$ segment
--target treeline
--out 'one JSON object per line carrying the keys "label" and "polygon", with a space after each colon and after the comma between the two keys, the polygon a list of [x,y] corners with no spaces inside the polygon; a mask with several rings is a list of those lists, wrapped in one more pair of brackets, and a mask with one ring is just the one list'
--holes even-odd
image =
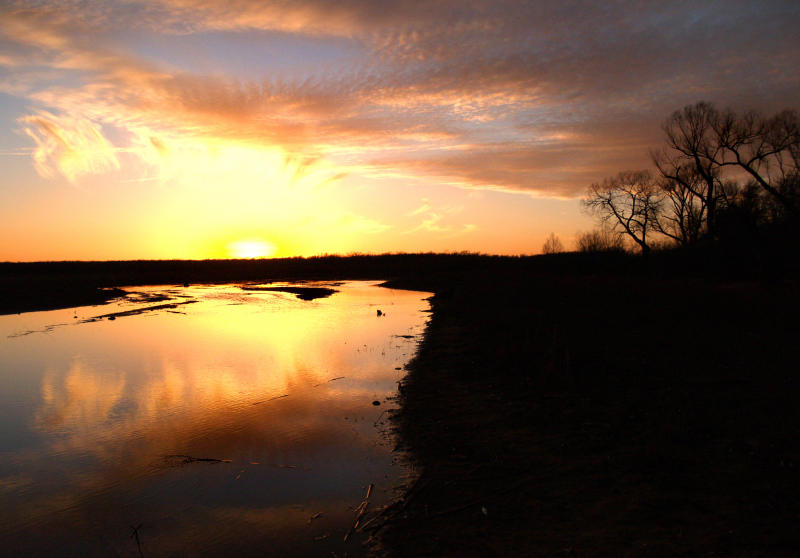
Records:
{"label": "treeline", "polygon": [[602,228],[578,237],[578,249],[583,251],[622,250],[625,241],[645,255],[655,249],[701,247],[706,250],[735,251],[743,258],[790,257],[800,236],[800,119],[794,110],[785,110],[769,117],[753,111],[743,113],[732,110],[719,110],[710,103],[700,102],[675,112],[662,124],[666,144],[651,153],[652,169],[622,172],[590,186],[583,200],[584,207],[600,221]]}

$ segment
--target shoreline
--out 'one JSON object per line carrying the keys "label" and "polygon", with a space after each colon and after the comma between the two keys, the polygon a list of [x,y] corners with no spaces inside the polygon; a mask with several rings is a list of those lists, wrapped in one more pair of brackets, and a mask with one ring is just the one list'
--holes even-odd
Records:
{"label": "shoreline", "polygon": [[[565,555],[620,556],[728,555],[733,556],[796,556],[800,550],[800,487],[795,479],[800,467],[800,407],[796,403],[800,377],[793,371],[791,351],[800,335],[800,290],[795,275],[767,282],[693,274],[666,276],[642,270],[640,264],[572,257],[527,259],[446,256],[434,258],[371,261],[345,274],[346,260],[327,259],[328,267],[254,269],[226,268],[227,282],[393,277],[382,286],[431,292],[431,322],[400,386],[400,409],[391,416],[401,447],[421,476],[369,528],[372,553],[381,556],[542,556]],[[21,283],[35,302],[38,288],[63,282],[64,275]],[[180,275],[173,269],[122,277],[122,286],[146,275],[155,281]],[[107,287],[108,273],[91,281],[70,279],[66,284],[81,289]],[[196,280],[215,275],[205,270],[192,276]],[[407,272],[409,262],[426,264]],[[5,280],[4,296],[14,294]]]}

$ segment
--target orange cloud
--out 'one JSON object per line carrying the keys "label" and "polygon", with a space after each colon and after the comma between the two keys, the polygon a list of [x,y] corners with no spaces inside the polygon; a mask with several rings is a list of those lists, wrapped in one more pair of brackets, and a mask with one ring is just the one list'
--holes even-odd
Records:
{"label": "orange cloud", "polygon": [[[773,56],[779,43],[784,53],[800,50],[790,12],[778,6],[756,9],[746,3],[731,3],[724,21],[701,6],[648,6],[634,13],[624,6],[585,5],[556,7],[519,2],[380,3],[364,0],[278,2],[174,0],[133,1],[93,5],[82,11],[59,5],[30,7],[26,2],[15,2],[0,18],[0,31],[10,47],[0,60],[17,78],[0,83],[2,89],[27,98],[51,116],[84,123],[55,133],[36,121],[35,111],[21,121],[37,145],[35,163],[40,173],[62,172],[72,180],[86,173],[108,171],[121,163],[100,139],[92,140],[87,128],[119,131],[116,147],[145,159],[177,137],[281,147],[297,174],[307,173],[307,165],[290,161],[327,161],[340,167],[337,176],[355,173],[423,176],[459,186],[513,190],[560,197],[573,196],[593,180],[618,168],[640,166],[648,147],[659,141],[658,121],[679,105],[703,97],[719,102],[755,101],[767,110],[794,102],[800,85],[790,56]],[[345,37],[359,48],[360,57],[339,74],[279,78],[255,66],[251,81],[194,72],[149,61],[113,32],[128,27],[154,35],[188,36],[194,33],[216,33],[221,39],[250,30],[296,37]],[[759,28],[771,37],[769,41],[749,30]]]}

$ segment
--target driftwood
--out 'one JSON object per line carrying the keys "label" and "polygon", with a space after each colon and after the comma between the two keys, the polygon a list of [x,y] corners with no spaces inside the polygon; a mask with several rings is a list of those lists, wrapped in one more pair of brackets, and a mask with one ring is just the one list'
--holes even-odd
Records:
{"label": "driftwood", "polygon": [[349,529],[344,538],[344,543],[348,542],[350,538],[359,527],[362,519],[366,512],[369,505],[369,500],[375,484],[369,483],[365,497],[356,509],[356,518],[353,526]]}

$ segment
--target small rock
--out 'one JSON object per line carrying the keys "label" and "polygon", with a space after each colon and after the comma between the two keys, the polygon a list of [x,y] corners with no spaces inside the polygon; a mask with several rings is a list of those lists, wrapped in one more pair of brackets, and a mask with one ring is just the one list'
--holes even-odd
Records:
{"label": "small rock", "polygon": [[375,400],[371,403],[375,406],[379,406],[381,404],[380,401],[376,400]]}

